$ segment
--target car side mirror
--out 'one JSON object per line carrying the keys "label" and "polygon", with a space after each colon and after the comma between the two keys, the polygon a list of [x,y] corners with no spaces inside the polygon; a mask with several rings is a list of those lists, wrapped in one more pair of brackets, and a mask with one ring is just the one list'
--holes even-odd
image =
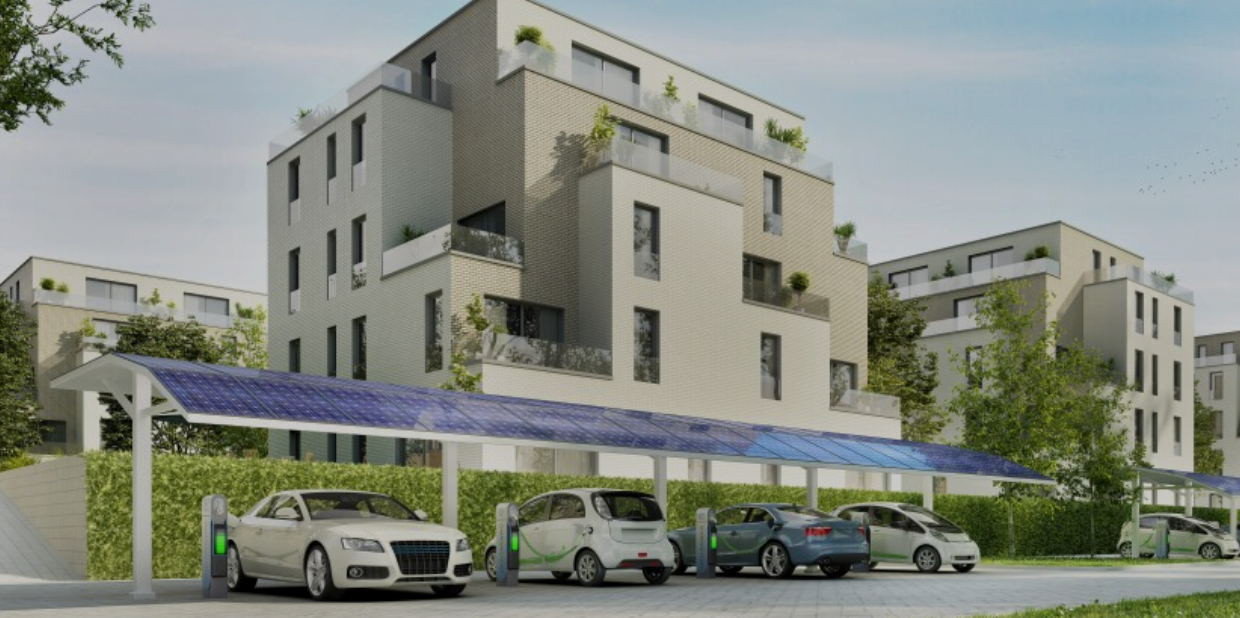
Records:
{"label": "car side mirror", "polygon": [[278,520],[291,521],[296,521],[300,520],[300,516],[297,514],[296,510],[290,507],[284,507],[277,510],[274,515],[274,518]]}
{"label": "car side mirror", "polygon": [[423,521],[429,521],[429,517],[427,513],[420,509],[414,510],[414,515],[419,519]]}

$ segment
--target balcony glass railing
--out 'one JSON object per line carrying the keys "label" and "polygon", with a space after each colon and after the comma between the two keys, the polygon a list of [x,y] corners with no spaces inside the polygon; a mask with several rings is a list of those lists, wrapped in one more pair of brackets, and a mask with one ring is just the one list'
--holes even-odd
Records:
{"label": "balcony glass railing", "polygon": [[179,310],[170,309],[165,305],[152,305],[144,303],[43,290],[34,290],[34,304],[44,304],[126,315],[137,315],[152,316],[179,321],[196,321],[202,325],[217,328],[229,328],[234,324],[235,318],[231,316],[199,312],[186,312]]}
{"label": "balcony glass railing", "polygon": [[1192,291],[1142,269],[1129,265],[1119,265],[1083,273],[1081,283],[1086,285],[1122,279],[1126,279],[1155,290],[1182,301],[1190,304],[1194,302],[1194,295]]}
{"label": "balcony glass railing", "polygon": [[1196,357],[1194,360],[1195,367],[1200,368],[1220,366],[1237,364],[1237,354],[1225,354],[1216,356]]}
{"label": "balcony glass railing", "polygon": [[536,366],[597,375],[612,375],[612,355],[610,350],[600,349],[574,345],[546,340],[490,332],[483,335],[480,357],[483,362],[500,362],[512,364]]}
{"label": "balcony glass railing", "polygon": [[976,315],[970,315],[959,317],[936,321],[928,323],[923,333],[922,337],[927,337],[976,329],[980,327]]}
{"label": "balcony glass railing", "polygon": [[998,279],[1010,279],[1041,274],[1060,276],[1060,263],[1052,258],[1040,258],[999,267],[897,288],[897,293],[901,299],[906,299],[949,292],[972,287],[987,285]]}
{"label": "balcony glass railing", "polygon": [[660,383],[660,359],[656,357],[648,357],[638,356],[634,358],[634,378],[636,381],[656,384]]}
{"label": "balcony glass railing", "polygon": [[893,418],[900,418],[900,399],[889,395],[849,389],[837,395],[833,393],[831,409],[841,411]]}
{"label": "balcony glass railing", "polygon": [[771,212],[764,212],[763,228],[764,232],[781,237],[783,233],[783,221],[782,214]]}
{"label": "balcony glass railing", "polygon": [[598,153],[595,163],[600,164],[611,163],[668,180],[675,183],[733,202],[740,203],[743,198],[743,186],[740,179],[659,151],[615,138],[610,147]]}
{"label": "balcony glass railing", "polygon": [[659,254],[645,251],[639,251],[634,253],[634,275],[656,281],[660,280],[660,258]]}
{"label": "balcony glass railing", "polygon": [[365,261],[352,265],[351,289],[356,290],[366,286],[367,282],[367,265]]}
{"label": "balcony glass railing", "polygon": [[383,252],[382,272],[385,277],[399,271],[445,253],[448,249],[451,226],[444,226]]}
{"label": "balcony glass railing", "polygon": [[451,226],[451,250],[458,251],[496,260],[508,262],[518,265],[524,265],[524,251],[523,242],[511,237],[462,226]]}
{"label": "balcony glass railing", "polygon": [[787,287],[774,289],[747,281],[743,281],[743,298],[750,301],[791,311],[803,313],[828,320],[830,315],[828,298],[806,292],[798,293]]}
{"label": "balcony glass railing", "polygon": [[377,89],[386,88],[448,108],[452,107],[452,90],[450,85],[440,81],[427,78],[396,65],[383,64],[368,73],[349,88],[339,92],[301,117],[290,127],[272,139],[269,145],[269,158],[274,158],[324,124],[333,119],[342,111]]}
{"label": "balcony glass railing", "polygon": [[763,133],[707,115],[700,115],[697,104],[670,99],[662,92],[645,89],[594,66],[545,49],[531,42],[524,42],[500,54],[498,77],[502,78],[521,68],[526,68],[577,86],[670,122],[696,130],[764,157],[788,165],[829,181],[833,179],[833,168],[830,162],[773,139]]}
{"label": "balcony glass railing", "polygon": [[868,264],[868,244],[851,238],[845,248],[841,248],[837,237],[833,242],[833,251],[838,256],[844,257]]}

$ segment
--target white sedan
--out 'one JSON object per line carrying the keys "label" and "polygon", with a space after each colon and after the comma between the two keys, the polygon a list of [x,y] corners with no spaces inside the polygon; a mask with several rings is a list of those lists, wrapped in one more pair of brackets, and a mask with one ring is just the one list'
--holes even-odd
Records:
{"label": "white sedan", "polygon": [[240,518],[230,516],[227,558],[229,591],[249,591],[260,578],[306,585],[313,600],[336,600],[348,589],[429,586],[436,595],[444,597],[458,596],[472,577],[472,552],[466,536],[458,530],[428,522],[425,513],[411,510],[392,497],[381,494],[342,490],[304,490],[277,493],[260,501]]}

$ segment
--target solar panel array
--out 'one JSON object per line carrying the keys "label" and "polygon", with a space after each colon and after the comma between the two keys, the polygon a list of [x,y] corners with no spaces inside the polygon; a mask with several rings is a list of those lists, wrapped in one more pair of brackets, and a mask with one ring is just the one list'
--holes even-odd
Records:
{"label": "solar panel array", "polygon": [[796,464],[833,466],[843,465],[949,474],[964,474],[1045,482],[1046,477],[1002,458],[954,447],[862,436],[492,395],[454,392],[437,389],[212,365],[123,354],[116,355],[147,368],[188,414],[355,427],[412,431],[471,436],[617,448],[696,455],[781,460]]}
{"label": "solar panel array", "polygon": [[1185,477],[1229,495],[1240,495],[1240,478],[1205,474],[1200,473],[1169,470],[1152,468],[1151,471]]}

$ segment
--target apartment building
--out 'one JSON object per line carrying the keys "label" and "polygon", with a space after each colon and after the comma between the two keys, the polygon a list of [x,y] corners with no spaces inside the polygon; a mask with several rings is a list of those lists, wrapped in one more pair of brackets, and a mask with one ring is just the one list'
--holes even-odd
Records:
{"label": "apartment building", "polygon": [[[45,441],[34,451],[44,453],[78,453],[102,448],[100,422],[107,409],[98,403],[98,393],[80,393],[51,389],[52,379],[98,356],[114,345],[117,339],[116,327],[134,315],[156,315],[177,321],[195,320],[215,334],[232,326],[236,306],[266,306],[265,294],[40,257],[30,257],[0,284],[0,289],[10,300],[26,307],[38,322],[34,348],[37,390]],[[86,338],[80,335],[85,323],[91,324],[95,334]],[[151,302],[156,295],[161,303]]]}
{"label": "apartment building", "polygon": [[[504,333],[488,333],[469,354],[470,370],[481,373],[484,392],[687,415],[899,437],[898,401],[859,391],[866,379],[866,264],[864,243],[834,243],[834,183],[829,162],[770,138],[762,128],[769,118],[783,127],[803,126],[801,115],[543,4],[524,0],[474,0],[271,142],[268,166],[269,254],[273,368],[428,387],[443,384],[467,305],[477,296]],[[272,456],[419,465],[437,464],[436,444],[372,437],[272,432]],[[462,466],[490,469],[649,476],[648,458],[535,449],[461,445]],[[728,463],[672,461],[670,477],[802,483],[804,471]],[[609,143],[588,140],[603,105],[618,122]],[[785,282],[794,271],[809,274],[811,287],[797,294]],[[519,27],[540,28],[543,43],[516,41]]]}
{"label": "apartment building", "polygon": [[1215,446],[1224,452],[1224,476],[1240,476],[1240,395],[1237,391],[1240,386],[1240,366],[1237,362],[1236,348],[1240,341],[1240,331],[1197,336],[1194,341],[1194,371],[1197,391],[1205,405],[1214,409],[1214,428]]}
{"label": "apartment building", "polygon": [[[903,298],[923,301],[928,323],[921,342],[940,357],[940,385],[935,394],[941,402],[949,400],[955,387],[967,381],[950,358],[953,353],[964,359],[988,342],[988,333],[978,327],[975,305],[996,279],[1022,280],[1029,300],[1048,292],[1052,299],[1046,320],[1059,320],[1065,346],[1078,340],[1112,362],[1136,387],[1130,398],[1130,436],[1146,445],[1147,459],[1155,467],[1177,470],[1193,470],[1193,409],[1191,379],[1194,307],[1192,292],[1146,269],[1142,256],[1066,223],[1056,222],[875,264],[874,269]],[[980,491],[984,488],[953,480],[952,493]],[[950,440],[961,433],[960,419],[954,419],[943,436]]]}

